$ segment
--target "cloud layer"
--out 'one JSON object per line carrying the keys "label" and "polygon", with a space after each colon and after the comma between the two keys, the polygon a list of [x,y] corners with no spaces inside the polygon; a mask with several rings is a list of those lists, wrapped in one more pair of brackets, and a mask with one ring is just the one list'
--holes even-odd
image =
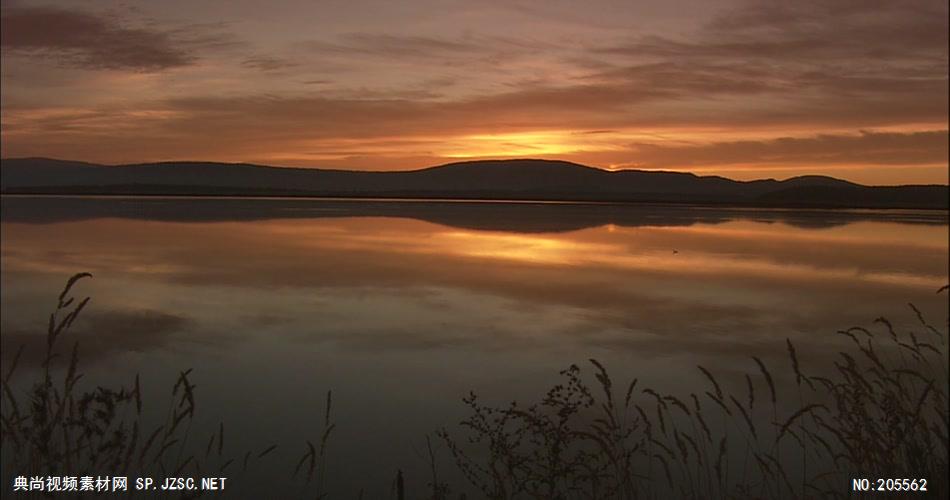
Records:
{"label": "cloud layer", "polygon": [[[427,10],[409,3],[399,15],[417,25],[395,26],[378,13],[287,3],[271,12],[240,12],[222,22],[221,11],[198,11],[186,23],[157,6],[145,13],[79,11],[72,7],[4,6],[3,14],[4,85],[3,138],[5,156],[41,155],[113,162],[192,158],[354,168],[411,168],[458,158],[521,156],[562,157],[602,166],[716,170],[717,165],[740,177],[745,167],[751,177],[773,165],[821,174],[848,165],[851,178],[900,181],[900,166],[913,166],[913,181],[947,182],[947,3],[941,1],[723,2],[708,23],[651,11],[617,11],[615,22],[578,12],[577,20],[562,15],[563,4],[544,17],[523,4],[458,5]],[[319,19],[313,30],[293,29],[297,16]],[[634,29],[620,29],[626,15]]]}
{"label": "cloud layer", "polygon": [[146,71],[158,71],[192,64],[196,61],[188,40],[175,38],[183,34],[151,28],[126,28],[116,19],[80,11],[51,7],[9,7],[3,9],[0,43],[4,51],[45,57],[63,65],[91,69]]}

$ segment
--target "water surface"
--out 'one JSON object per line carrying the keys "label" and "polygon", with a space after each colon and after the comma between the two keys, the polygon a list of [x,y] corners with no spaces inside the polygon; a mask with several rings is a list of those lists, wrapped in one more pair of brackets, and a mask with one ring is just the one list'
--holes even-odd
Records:
{"label": "water surface", "polygon": [[410,485],[421,487],[425,468],[421,451],[427,434],[456,424],[465,411],[459,400],[472,389],[495,402],[537,398],[566,366],[597,357],[619,378],[638,377],[653,386],[676,392],[701,382],[694,365],[702,364],[725,377],[749,368],[752,354],[783,364],[785,338],[798,342],[804,359],[821,363],[838,330],[886,316],[900,326],[916,321],[905,304],[910,301],[939,323],[946,315],[946,297],[934,293],[949,280],[947,212],[760,210],[699,207],[584,204],[262,199],[5,197],[2,201],[2,343],[5,362],[18,344],[28,344],[26,364],[37,362],[47,316],[66,277],[84,270],[95,275],[76,291],[94,298],[70,335],[80,342],[84,372],[91,381],[124,381],[141,372],[146,390],[165,397],[179,369],[194,368],[200,420],[210,426],[223,419],[239,445],[257,449],[275,442],[297,455],[303,439],[318,439],[326,391],[333,389],[336,430],[330,449],[333,491],[355,496],[359,489],[386,493],[397,468],[405,471]]}

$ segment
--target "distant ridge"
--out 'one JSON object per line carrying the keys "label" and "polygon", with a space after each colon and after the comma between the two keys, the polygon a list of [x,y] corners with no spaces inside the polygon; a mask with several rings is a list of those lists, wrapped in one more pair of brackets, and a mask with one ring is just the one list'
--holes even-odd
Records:
{"label": "distant ridge", "polygon": [[84,162],[39,158],[17,158],[0,160],[0,190],[5,194],[189,195],[214,196],[309,196],[334,197],[542,200],[714,204],[746,206],[847,208],[899,208],[948,209],[948,185],[866,186],[826,176],[800,176],[781,181],[773,179],[738,181],[716,176],[700,176],[690,173],[631,170],[609,171],[564,161],[527,159],[458,162],[410,171],[378,172],[280,167],[236,163],[188,162],[168,162],[107,166]]}

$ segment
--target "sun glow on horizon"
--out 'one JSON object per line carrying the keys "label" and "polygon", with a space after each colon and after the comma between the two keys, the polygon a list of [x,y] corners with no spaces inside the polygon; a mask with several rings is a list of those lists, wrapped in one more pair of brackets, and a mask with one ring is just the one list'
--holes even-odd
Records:
{"label": "sun glow on horizon", "polygon": [[577,152],[584,149],[584,144],[570,141],[570,133],[558,131],[543,132],[506,133],[490,134],[477,134],[460,137],[457,142],[461,143],[458,149],[443,155],[448,158],[510,157],[562,155]]}

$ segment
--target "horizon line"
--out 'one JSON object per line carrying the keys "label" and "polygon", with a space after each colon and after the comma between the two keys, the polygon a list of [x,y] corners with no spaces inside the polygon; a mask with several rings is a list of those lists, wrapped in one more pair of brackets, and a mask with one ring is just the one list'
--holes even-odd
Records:
{"label": "horizon line", "polygon": [[719,178],[741,183],[749,183],[767,181],[784,182],[790,180],[804,178],[822,178],[838,180],[865,187],[939,186],[950,188],[950,183],[944,184],[939,183],[919,184],[908,183],[900,184],[866,184],[825,174],[802,174],[781,179],[770,177],[742,180],[716,174],[706,175],[695,172],[663,169],[631,168],[612,169],[575,162],[569,160],[525,157],[517,158],[494,158],[461,160],[433,165],[397,170],[369,170],[313,166],[296,166],[254,163],[242,161],[186,160],[167,160],[124,163],[106,163],[39,156],[22,156],[20,157],[0,157],[0,162],[11,160],[42,160],[79,163],[102,167],[122,167],[142,165],[179,164],[200,164],[239,165],[263,168],[272,168],[294,170],[309,170],[363,173],[404,173],[419,172],[453,165],[494,162],[512,162],[525,161],[555,163],[563,163],[607,173],[635,172],[677,174],[681,175],[689,175],[699,178]]}

